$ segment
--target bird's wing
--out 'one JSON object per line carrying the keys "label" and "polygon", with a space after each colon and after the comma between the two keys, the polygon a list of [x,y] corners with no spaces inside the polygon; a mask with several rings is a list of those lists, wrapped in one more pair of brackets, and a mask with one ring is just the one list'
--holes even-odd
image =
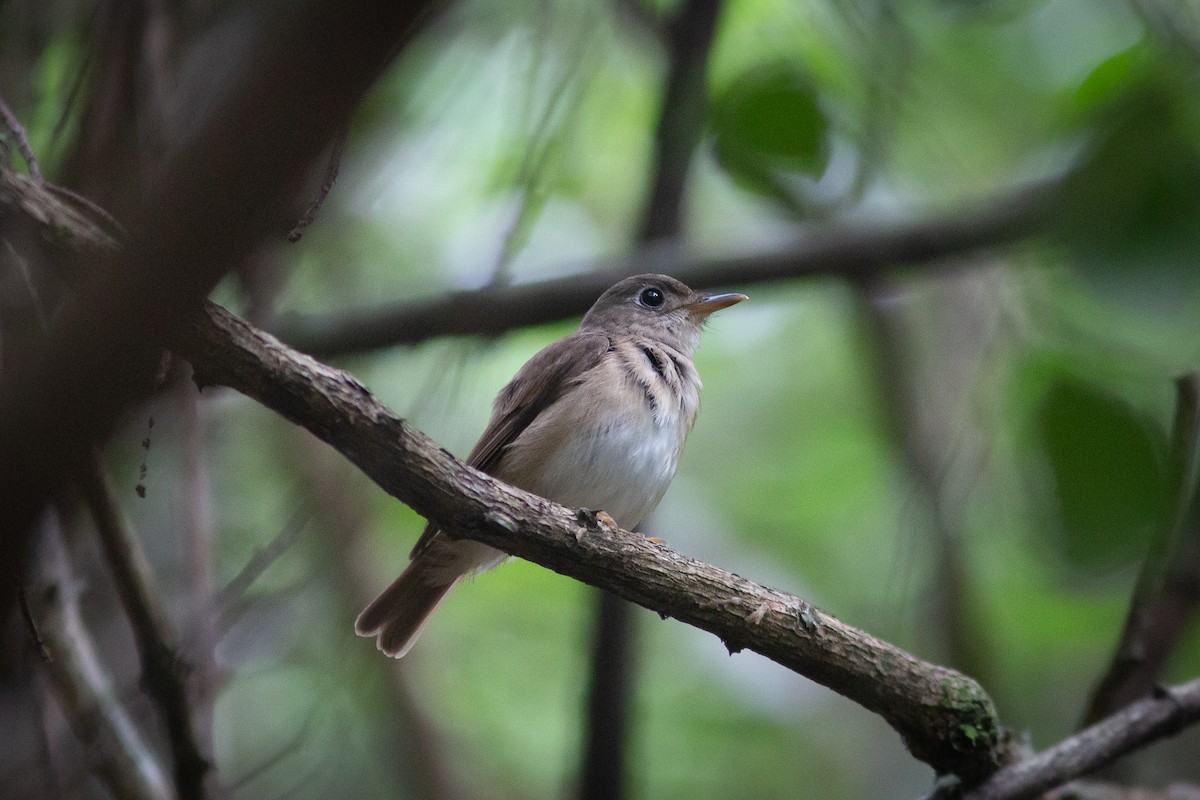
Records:
{"label": "bird's wing", "polygon": [[[496,398],[490,422],[467,459],[467,464],[493,475],[506,449],[540,414],[560,397],[585,373],[594,368],[612,345],[611,339],[603,333],[588,331],[573,333],[547,346],[530,359]],[[432,540],[439,529],[430,522],[413,548],[410,558],[415,558]]]}

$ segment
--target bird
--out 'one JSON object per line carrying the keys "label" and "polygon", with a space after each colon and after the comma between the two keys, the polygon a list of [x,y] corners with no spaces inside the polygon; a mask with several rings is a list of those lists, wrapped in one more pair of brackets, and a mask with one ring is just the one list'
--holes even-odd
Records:
{"label": "bird", "polygon": [[[700,293],[668,275],[648,274],[624,278],[602,294],[583,317],[577,330],[538,351],[497,395],[489,422],[466,463],[507,483],[563,505],[601,512],[621,528],[634,529],[658,505],[674,476],[684,445],[698,413],[701,382],[692,359],[708,315],[747,299],[742,293]],[[356,634],[375,638],[378,650],[397,659],[408,653],[434,610],[460,579],[490,569],[505,560],[508,554],[473,540],[452,538],[430,521],[412,550],[407,568],[355,619]]]}

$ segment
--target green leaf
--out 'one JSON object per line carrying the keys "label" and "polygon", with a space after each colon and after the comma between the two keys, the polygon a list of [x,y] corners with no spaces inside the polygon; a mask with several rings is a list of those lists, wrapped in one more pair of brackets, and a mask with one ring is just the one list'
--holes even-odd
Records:
{"label": "green leaf", "polygon": [[1050,387],[1037,414],[1040,443],[1050,464],[1061,525],[1057,545],[1067,561],[1085,568],[1109,568],[1122,565],[1141,556],[1162,523],[1165,504],[1165,481],[1162,437],[1159,431],[1125,402],[1094,385],[1073,378],[1060,380]]}
{"label": "green leaf", "polygon": [[819,104],[816,90],[806,76],[787,65],[773,65],[754,69],[743,75],[714,100],[712,119],[718,160],[731,176],[752,190],[778,199],[778,173],[794,172],[818,176],[824,171],[829,158],[828,121]]}
{"label": "green leaf", "polygon": [[1092,71],[1076,88],[1072,102],[1078,113],[1094,113],[1119,100],[1120,96],[1144,80],[1153,66],[1152,56],[1147,53],[1147,47],[1143,42],[1121,51],[1101,62]]}
{"label": "green leaf", "polygon": [[[1200,115],[1190,87],[1180,86],[1156,69],[1138,67],[1136,52],[1103,63],[1081,87],[1085,102],[1106,106],[1093,113],[1092,140],[1065,184],[1055,230],[1080,275],[1099,294],[1126,305],[1131,302],[1154,308],[1169,308],[1194,299],[1200,291],[1200,275],[1195,268],[1200,247],[1200,130],[1197,120]],[[1104,104],[1104,96],[1115,91],[1120,99]],[[1120,86],[1132,81],[1135,85],[1118,92]]]}

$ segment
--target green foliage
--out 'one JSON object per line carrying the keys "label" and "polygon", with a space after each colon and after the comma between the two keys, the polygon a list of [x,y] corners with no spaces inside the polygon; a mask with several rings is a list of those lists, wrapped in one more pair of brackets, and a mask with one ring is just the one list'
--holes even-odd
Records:
{"label": "green foliage", "polygon": [[1127,564],[1144,555],[1149,544],[1165,524],[1166,482],[1162,433],[1123,401],[1084,381],[1063,379],[1050,386],[1037,417],[1040,444],[1049,463],[1060,523],[1057,542],[1061,555],[1073,565],[1093,571]]}
{"label": "green foliage", "polygon": [[788,173],[797,172],[817,177],[823,172],[829,157],[829,124],[820,107],[815,87],[811,80],[786,63],[756,67],[743,75],[714,100],[712,118],[717,159],[741,186],[770,197],[787,197],[779,181]]}
{"label": "green foliage", "polygon": [[1104,294],[1152,300],[1158,304],[1196,297],[1198,287],[1195,266],[1200,243],[1200,104],[1195,100],[1196,80],[1182,77],[1166,63],[1145,54],[1144,46],[1117,55],[1100,65],[1079,88],[1078,103],[1088,124],[1090,142],[1066,186],[1057,230],[1085,278]]}
{"label": "green foliage", "polygon": [[[946,658],[939,610],[929,599],[942,576],[932,524],[939,512],[956,522],[970,594],[967,626],[986,662],[985,685],[1006,721],[1044,746],[1070,731],[1119,631],[1138,561],[1161,521],[1163,441],[1173,375],[1200,362],[1188,250],[1194,243],[1198,178],[1191,74],[1121,3],[1028,0],[1020,3],[795,3],[743,0],[726,5],[710,62],[708,140],[693,165],[688,197],[687,242],[703,253],[772,241],[781,210],[801,212],[814,185],[862,183],[862,195],[899,217],[952,206],[1028,176],[1073,170],[1051,243],[994,255],[1003,276],[969,274],[962,282],[985,315],[966,312],[929,282],[914,278],[896,298],[918,354],[903,364],[936,448],[941,507],[934,508],[889,431],[861,306],[850,288],[832,281],[747,288],[752,300],[712,322],[698,352],[705,408],[651,532],[687,553],[791,592],[928,658]],[[496,212],[532,186],[537,193],[514,241],[517,280],[620,251],[638,225],[659,95],[662,52],[642,30],[555,2],[548,23],[478,2],[466,6],[381,88],[357,132],[345,178],[295,259],[302,263],[285,301],[299,307],[336,308],[485,282],[513,218]],[[630,753],[635,797],[918,797],[932,778],[879,719],[750,654],[729,655],[710,637],[639,612],[640,659]],[[451,596],[404,665],[467,787],[484,796],[526,798],[569,795],[577,764],[591,622],[587,590],[529,565],[515,562],[472,582]],[[465,453],[484,424],[489,399],[527,357],[569,325],[517,333],[485,347],[433,344],[361,360],[354,371],[396,408],[455,452]],[[422,523],[380,496],[371,501],[378,586],[394,574]],[[346,640],[344,654],[367,676],[389,669],[366,643]],[[358,684],[352,691],[365,728],[379,715],[377,696]],[[1196,673],[1199,635],[1181,648],[1175,674]],[[557,90],[571,93],[560,114],[544,114]],[[543,167],[531,182],[521,169],[534,161]],[[226,727],[251,724],[230,709]]]}
{"label": "green foliage", "polygon": [[[709,139],[694,161],[687,199],[687,243],[702,253],[756,247],[776,237],[780,210],[802,211],[813,186],[862,182],[860,215],[915,216],[1032,176],[1073,169],[1051,242],[993,256],[1005,269],[960,278],[970,305],[940,292],[942,277],[909,280],[894,301],[912,334],[906,363],[943,496],[934,507],[887,426],[873,348],[854,289],[832,280],[746,288],[750,301],[712,321],[696,357],[705,382],[703,412],[652,531],[680,550],[790,592],[925,657],[948,660],[940,611],[930,600],[942,576],[932,524],[939,513],[955,522],[970,593],[966,626],[984,655],[985,683],[1005,721],[1044,745],[1069,732],[1116,639],[1139,559],[1161,519],[1163,443],[1173,375],[1200,362],[1193,321],[1198,132],[1189,93],[1195,68],[1179,62],[1121,3],[1028,0],[1020,3],[807,3],[743,0],[726,5],[709,72]],[[662,51],[641,28],[567,1],[522,8],[467,3],[412,50],[358,119],[341,182],[298,249],[284,306],[336,310],[485,282],[512,227],[514,197],[533,192],[512,244],[516,280],[560,274],[591,258],[620,252],[638,226],[660,89]],[[634,797],[905,798],[926,792],[931,777],[880,719],[749,653],[730,657],[714,638],[639,612],[640,657],[630,752]],[[570,795],[579,755],[591,620],[589,591],[528,564],[511,563],[460,588],[442,607],[404,669],[462,785],[480,796],[530,798]],[[524,331],[483,346],[441,342],[355,360],[354,372],[390,404],[453,451],[465,454],[485,422],[491,397],[528,356],[571,326]],[[347,631],[353,612],[320,594],[303,606],[329,623],[336,653],[292,639],[269,640],[256,668],[281,672],[290,726],[328,690],[288,671],[288,657],[350,674],[345,691],[365,743],[382,734],[379,677],[394,667]],[[422,522],[378,493],[354,484],[369,515],[374,590],[395,575]],[[278,492],[243,491],[247,508],[224,508],[220,548],[230,569],[282,524]],[[285,479],[237,448],[255,439],[250,431],[221,441],[222,496]],[[392,791],[375,749],[352,746],[343,760],[369,797]],[[250,704],[222,703],[218,727],[237,743],[255,723]],[[1172,668],[1179,677],[1196,674],[1200,637],[1193,632]],[[266,587],[301,592],[305,573],[289,561]],[[236,671],[228,695],[242,697],[262,677]],[[251,787],[283,787],[275,775]]]}
{"label": "green foliage", "polygon": [[[926,658],[953,662],[944,609],[936,601],[947,577],[936,522],[948,524],[968,588],[961,635],[976,642],[983,678],[1005,721],[1043,746],[1070,732],[1116,640],[1141,556],[1163,521],[1164,441],[1174,375],[1199,366],[1200,67],[1120,0],[1022,0],[1018,2],[733,0],[725,4],[707,78],[707,138],[690,165],[683,245],[702,257],[772,244],[814,209],[870,222],[956,209],[1028,177],[1069,174],[1049,237],[939,265],[971,269],[902,272],[888,307],[902,330],[895,370],[882,370],[859,288],[833,278],[741,287],[751,300],[714,318],[697,353],[705,407],[651,531],[679,550],[789,592]],[[396,666],[351,632],[356,594],[380,589],[400,568],[424,521],[298,438],[292,426],[227,393],[204,390],[216,583],[224,583],[304,508],[302,540],[254,584],[245,616],[221,635],[214,753],[223,778],[250,775],[235,797],[402,797],[390,688],[397,672],[463,795],[531,800],[571,795],[579,757],[591,627],[591,591],[528,563],[510,563],[455,590],[409,657]],[[280,256],[289,279],[277,302],[287,312],[343,312],[485,284],[508,246],[515,282],[560,276],[623,251],[636,233],[646,192],[665,61],[663,43],[622,11],[582,0],[517,3],[466,0],[422,33],[364,104],[353,126],[340,178],[314,226]],[[730,656],[713,637],[638,611],[639,656],[630,749],[633,798],[901,798],[925,794],[933,778],[879,718],[751,653]],[[486,421],[491,398],[529,356],[571,324],[525,330],[487,342],[435,342],[356,357],[351,370],[388,404],[453,452],[465,455]],[[136,418],[112,447],[122,497],[166,587],[186,585],[184,436],[172,400],[157,406],[145,501],[133,496],[146,420]],[[43,154],[78,62],[79,32],[68,29],[43,49],[28,80],[38,96],[26,124]],[[1171,679],[1200,671],[1200,630],[1192,629],[1172,664]],[[353,532],[311,510],[331,496],[363,516]],[[892,430],[897,391],[878,376],[903,374],[913,410]],[[196,603],[181,591],[170,606],[186,631]],[[919,475],[901,442],[917,442],[930,474]],[[1172,765],[1172,776],[1200,778],[1193,760]],[[651,17],[668,18],[680,3],[654,0]],[[307,468],[335,476],[318,485]],[[240,302],[232,282],[220,298]],[[986,732],[964,725],[967,742]]]}

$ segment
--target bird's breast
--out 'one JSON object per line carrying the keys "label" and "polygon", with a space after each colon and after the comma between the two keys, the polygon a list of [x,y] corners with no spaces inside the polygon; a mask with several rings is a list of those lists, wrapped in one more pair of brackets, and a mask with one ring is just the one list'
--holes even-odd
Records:
{"label": "bird's breast", "polygon": [[699,382],[689,362],[675,365],[667,353],[634,351],[604,361],[549,407],[509,446],[497,473],[500,478],[566,506],[605,510],[623,527],[631,528],[641,523],[659,502],[673,478],[683,446],[694,421],[698,405]]}

